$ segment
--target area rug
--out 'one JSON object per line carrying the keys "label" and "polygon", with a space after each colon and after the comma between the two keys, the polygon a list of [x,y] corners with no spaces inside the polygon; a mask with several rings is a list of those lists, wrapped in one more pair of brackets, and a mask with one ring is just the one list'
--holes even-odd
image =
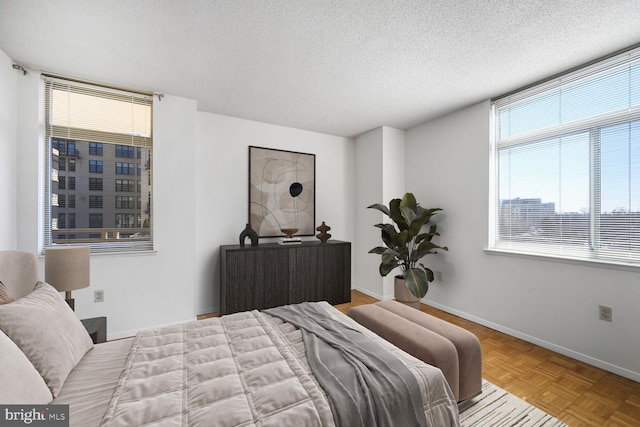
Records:
{"label": "area rug", "polygon": [[550,415],[483,379],[482,393],[474,398],[467,400],[459,405],[461,427],[513,427],[518,426],[535,427],[566,427],[567,425]]}

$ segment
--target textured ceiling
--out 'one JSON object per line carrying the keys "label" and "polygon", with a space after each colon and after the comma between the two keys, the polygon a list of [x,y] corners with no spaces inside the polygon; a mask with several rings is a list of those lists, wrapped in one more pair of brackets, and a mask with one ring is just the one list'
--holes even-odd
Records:
{"label": "textured ceiling", "polygon": [[468,105],[489,98],[640,42],[640,0],[510,0],[440,1],[396,0],[85,0],[0,0],[0,48],[16,62],[32,68],[116,85],[197,99],[199,110],[336,135],[353,136],[383,125],[405,129]]}

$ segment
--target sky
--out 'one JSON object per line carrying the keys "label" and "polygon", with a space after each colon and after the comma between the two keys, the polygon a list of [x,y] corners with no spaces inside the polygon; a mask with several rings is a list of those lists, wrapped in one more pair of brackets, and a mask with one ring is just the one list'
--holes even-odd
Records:
{"label": "sky", "polygon": [[[622,67],[592,73],[588,78],[568,83],[561,88],[552,88],[542,92],[530,100],[499,109],[497,129],[499,200],[519,198],[541,198],[543,203],[554,202],[557,213],[588,212],[591,204],[590,197],[591,182],[601,185],[600,199],[602,213],[617,210],[640,212],[640,120],[628,121],[634,109],[640,109],[640,59]],[[546,130],[555,131],[555,136],[547,135],[514,144],[514,139]],[[602,125],[602,118],[609,115],[625,115],[627,123]],[[592,177],[590,171],[592,161],[594,165]],[[595,202],[598,194],[594,192]]]}

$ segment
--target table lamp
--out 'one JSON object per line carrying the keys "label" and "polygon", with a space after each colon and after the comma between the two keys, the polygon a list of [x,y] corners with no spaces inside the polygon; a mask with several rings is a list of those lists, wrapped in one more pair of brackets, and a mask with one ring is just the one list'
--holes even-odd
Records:
{"label": "table lamp", "polygon": [[65,291],[65,298],[72,310],[75,310],[74,300],[71,296],[71,291],[74,290],[88,287],[90,282],[90,248],[86,246],[64,246],[60,247],[48,247],[45,251],[45,281],[60,292]]}

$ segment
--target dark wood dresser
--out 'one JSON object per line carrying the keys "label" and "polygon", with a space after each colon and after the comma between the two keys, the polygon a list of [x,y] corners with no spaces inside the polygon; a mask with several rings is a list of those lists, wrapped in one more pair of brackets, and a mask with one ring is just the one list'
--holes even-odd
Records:
{"label": "dark wood dresser", "polygon": [[220,247],[220,270],[221,314],[226,314],[255,309],[263,309],[307,301],[327,301],[332,305],[350,302],[351,296],[351,244],[347,242],[330,240],[325,243],[312,241],[291,245],[281,245],[276,243],[262,244],[256,247],[246,246],[242,248],[238,245],[226,245]]}

